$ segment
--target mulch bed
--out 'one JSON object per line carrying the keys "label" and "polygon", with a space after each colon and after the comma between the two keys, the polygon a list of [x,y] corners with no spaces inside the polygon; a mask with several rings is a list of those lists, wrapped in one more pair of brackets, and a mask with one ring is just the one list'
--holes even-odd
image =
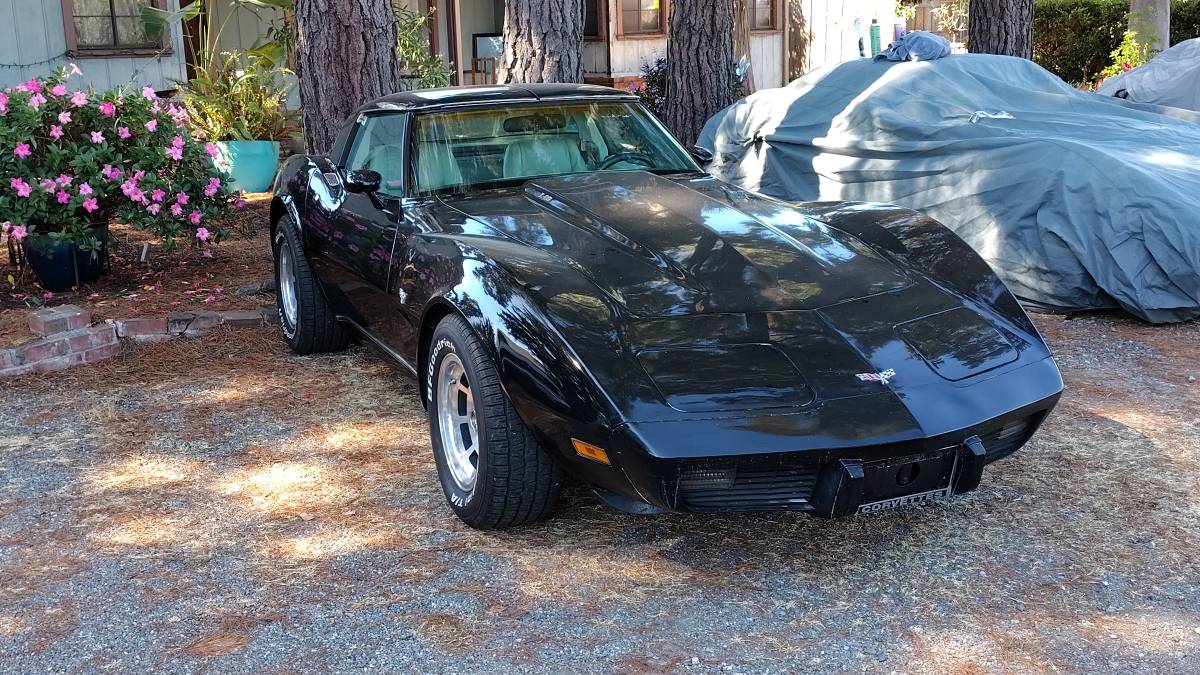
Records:
{"label": "mulch bed", "polygon": [[[274,301],[270,294],[238,295],[237,290],[269,279],[272,274],[272,262],[267,230],[270,194],[247,195],[247,208],[227,214],[222,223],[230,232],[230,236],[218,244],[198,249],[183,241],[177,251],[166,251],[158,239],[149,233],[121,224],[111,226],[110,270],[95,283],[74,291],[47,295],[30,270],[21,270],[11,265],[6,252],[0,251],[0,348],[11,346],[29,339],[25,318],[29,310],[37,307],[71,304],[90,309],[95,320],[136,317],[162,317],[178,311],[255,309]],[[140,258],[144,245],[149,245],[149,258],[144,263]]]}

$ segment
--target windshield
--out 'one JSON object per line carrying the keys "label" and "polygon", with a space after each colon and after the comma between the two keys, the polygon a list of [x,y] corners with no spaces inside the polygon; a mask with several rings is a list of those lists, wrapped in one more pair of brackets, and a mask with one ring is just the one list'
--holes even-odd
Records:
{"label": "windshield", "polygon": [[661,173],[691,172],[700,170],[683,148],[638,104],[609,102],[523,105],[480,108],[421,114],[416,117],[413,138],[415,191],[419,194],[467,190],[515,184],[532,177],[561,175],[599,170],[646,170]]}

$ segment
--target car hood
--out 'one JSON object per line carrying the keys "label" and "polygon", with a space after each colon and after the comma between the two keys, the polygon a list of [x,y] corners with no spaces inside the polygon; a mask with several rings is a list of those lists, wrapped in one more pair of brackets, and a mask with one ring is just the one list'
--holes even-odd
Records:
{"label": "car hood", "polygon": [[727,185],[709,177],[669,178],[650,173],[611,171],[531,180],[520,189],[447,198],[444,203],[493,231],[564,260],[632,314],[645,317],[732,312],[755,312],[812,309],[903,288],[913,283],[902,270],[854,236],[820,222],[787,205]]}

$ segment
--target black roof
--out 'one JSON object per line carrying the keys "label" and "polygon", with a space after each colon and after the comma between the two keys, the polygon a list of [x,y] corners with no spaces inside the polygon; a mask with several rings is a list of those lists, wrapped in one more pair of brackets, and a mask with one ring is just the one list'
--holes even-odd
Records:
{"label": "black roof", "polygon": [[387,95],[361,106],[355,114],[388,109],[408,110],[434,108],[442,106],[495,102],[524,102],[587,98],[628,100],[637,98],[629,92],[597,85],[558,83],[540,83],[536,84],[464,86],[414,90]]}

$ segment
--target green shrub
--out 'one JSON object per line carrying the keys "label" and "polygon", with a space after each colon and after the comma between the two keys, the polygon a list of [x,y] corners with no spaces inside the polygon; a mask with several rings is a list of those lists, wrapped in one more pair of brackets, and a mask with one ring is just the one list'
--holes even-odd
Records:
{"label": "green shrub", "polygon": [[[1034,60],[1066,81],[1076,85],[1092,83],[1102,71],[1111,64],[1111,54],[1119,49],[1128,26],[1129,0],[1037,0],[1035,9],[1034,46]],[[1200,37],[1200,0],[1175,0],[1172,4],[1172,44],[1191,38]]]}

